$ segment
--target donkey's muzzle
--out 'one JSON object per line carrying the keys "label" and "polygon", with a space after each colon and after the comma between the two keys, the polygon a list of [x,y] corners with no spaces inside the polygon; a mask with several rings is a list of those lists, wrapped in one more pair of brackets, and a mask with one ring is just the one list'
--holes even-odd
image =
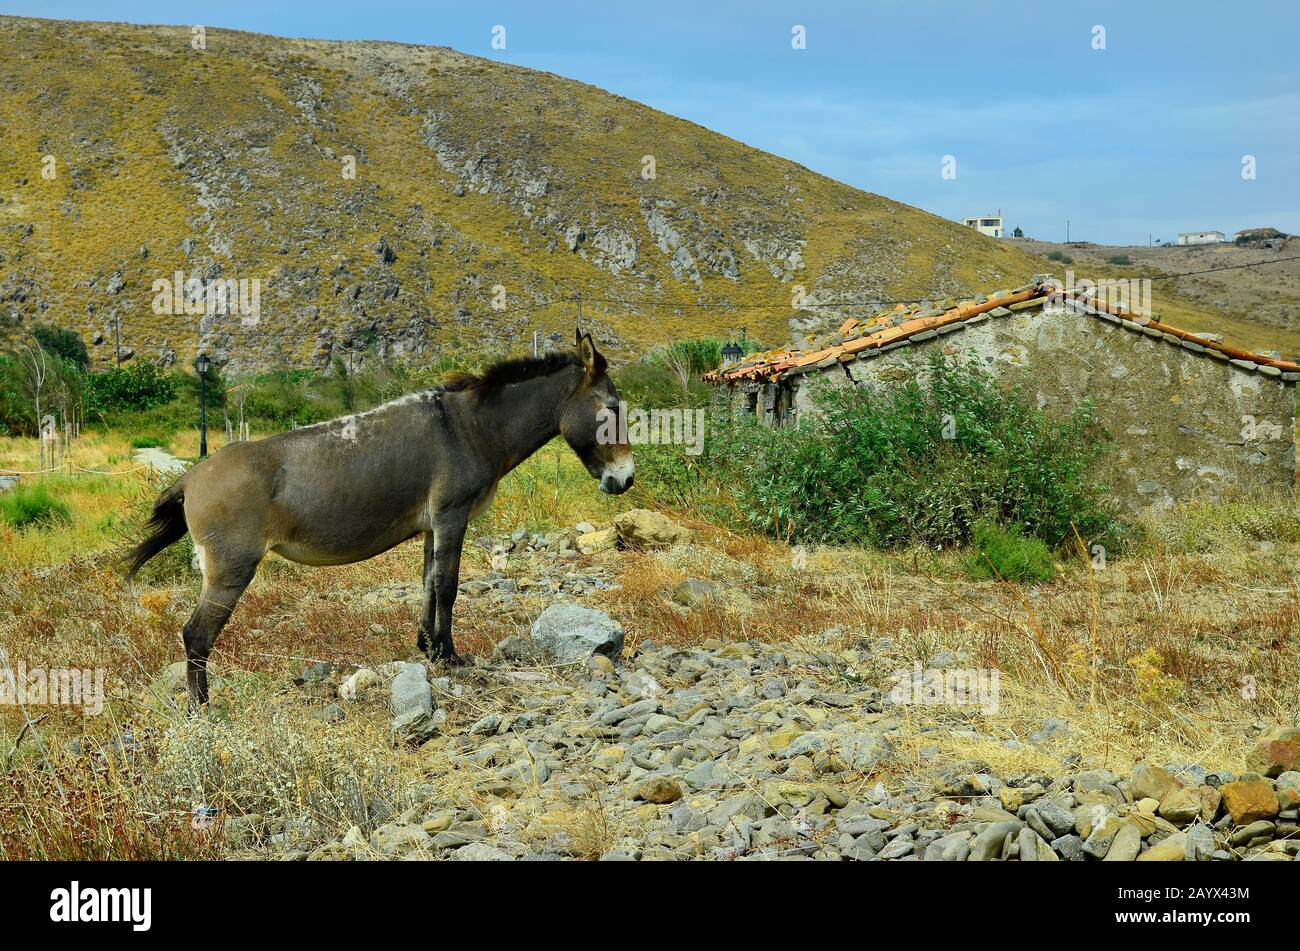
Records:
{"label": "donkey's muzzle", "polygon": [[601,477],[599,488],[602,492],[615,495],[621,494],[630,489],[634,482],[634,475],[629,473],[625,476],[607,473]]}

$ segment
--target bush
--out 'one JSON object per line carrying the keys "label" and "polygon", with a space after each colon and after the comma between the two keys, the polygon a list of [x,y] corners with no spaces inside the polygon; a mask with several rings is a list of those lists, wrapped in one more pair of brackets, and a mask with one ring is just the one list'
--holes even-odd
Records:
{"label": "bush", "polygon": [[127,411],[145,411],[171,402],[177,394],[180,384],[178,376],[148,362],[136,362],[120,367],[114,367],[90,377],[86,390],[86,403],[89,415],[102,419],[112,414]]}
{"label": "bush", "polygon": [[1118,266],[1128,266],[1132,264],[1132,260],[1126,255],[1121,254],[1111,256],[1106,259],[1107,263]]}
{"label": "bush", "polygon": [[16,528],[22,529],[28,527],[48,528],[61,524],[71,524],[72,518],[69,506],[53,494],[47,485],[41,482],[19,484],[8,492],[0,495],[0,519]]}
{"label": "bush", "polygon": [[1073,259],[1058,250],[1048,253],[1047,258],[1052,261],[1067,264],[1073,264]]}
{"label": "bush", "polygon": [[73,331],[53,325],[36,325],[32,331],[32,335],[41,346],[50,353],[57,356],[83,372],[89,369],[90,363],[89,355],[81,336]]}
{"label": "bush", "polygon": [[163,440],[155,436],[147,435],[142,436],[137,436],[132,439],[130,444],[133,449],[156,448],[166,448],[167,443]]}
{"label": "bush", "polygon": [[974,526],[973,535],[974,552],[967,558],[966,570],[974,578],[997,578],[1008,581],[1025,582],[1043,582],[1051,580],[1056,575],[1056,566],[1047,545],[1041,539],[1024,537],[1019,526],[1003,527],[990,522],[979,522]]}
{"label": "bush", "polygon": [[814,396],[818,412],[806,415],[798,427],[772,429],[761,426],[749,416],[713,418],[700,456],[688,456],[680,446],[637,446],[638,486],[661,494],[666,502],[695,508],[707,517],[727,515],[786,539],[831,543],[869,542],[885,548],[917,543],[938,547],[964,543],[981,520],[1020,525],[1027,534],[1055,547],[1072,536],[1075,526],[1084,538],[1119,548],[1119,527],[1105,489],[1088,478],[1103,441],[1085,402],[1064,420],[1047,419],[1018,389],[1003,389],[977,365],[934,358],[924,378],[876,390],[836,388],[824,383]]}

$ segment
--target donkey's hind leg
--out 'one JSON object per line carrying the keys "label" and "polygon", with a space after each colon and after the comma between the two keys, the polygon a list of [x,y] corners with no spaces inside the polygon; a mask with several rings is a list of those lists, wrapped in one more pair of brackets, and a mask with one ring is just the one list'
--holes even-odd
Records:
{"label": "donkey's hind leg", "polygon": [[197,712],[208,700],[208,679],[207,672],[209,657],[217,638],[232,614],[237,602],[255,574],[260,557],[250,559],[240,559],[234,564],[215,565],[210,563],[204,565],[204,584],[195,610],[183,631],[187,662],[187,681],[192,712]]}
{"label": "donkey's hind leg", "polygon": [[423,559],[421,616],[418,627],[417,646],[421,654],[429,655],[429,637],[434,631],[434,624],[436,609],[436,597],[432,584],[431,570],[433,565],[435,548],[434,533],[430,531],[424,534],[424,555]]}

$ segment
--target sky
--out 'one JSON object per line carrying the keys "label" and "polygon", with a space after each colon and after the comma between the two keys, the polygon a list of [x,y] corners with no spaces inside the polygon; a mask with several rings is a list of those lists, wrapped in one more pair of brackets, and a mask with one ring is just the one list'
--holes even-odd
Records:
{"label": "sky", "polygon": [[[1300,4],[1294,0],[1097,0],[912,0],[806,3],[652,0],[469,2],[409,0],[166,2],[114,0],[0,0],[0,12],[39,17],[226,27],[292,37],[389,40],[443,46],[577,79],[684,118],[844,182],[952,219],[1003,212],[1008,232],[1018,226],[1030,237],[1105,243],[1136,244],[1175,239],[1177,232],[1270,226],[1300,234]],[[494,27],[504,27],[505,49],[493,49]],[[795,28],[803,27],[804,48],[795,49]]]}

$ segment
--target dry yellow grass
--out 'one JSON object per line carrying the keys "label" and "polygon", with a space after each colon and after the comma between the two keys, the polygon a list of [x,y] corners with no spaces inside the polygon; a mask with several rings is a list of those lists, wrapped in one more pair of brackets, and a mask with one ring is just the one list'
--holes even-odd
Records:
{"label": "dry yellow grass", "polygon": [[[1242,501],[1152,514],[1143,547],[1095,572],[1084,560],[1068,561],[1056,581],[1030,589],[964,577],[961,553],[813,548],[801,564],[785,544],[681,517],[698,530],[695,544],[659,553],[601,553],[578,562],[610,568],[619,587],[587,599],[624,623],[630,652],[643,640],[686,646],[752,638],[836,659],[799,673],[813,679],[864,678],[887,690],[890,674],[947,651],[1000,674],[998,709],[903,706],[889,711],[903,725],[893,765],[850,782],[852,788],[931,781],[936,762],[1003,773],[1059,770],[1061,749],[1076,751],[1083,767],[1104,766],[1123,773],[1141,758],[1240,769],[1261,723],[1294,721],[1300,708],[1300,533],[1295,505]],[[414,655],[415,606],[366,602],[365,593],[419,577],[420,547],[411,543],[359,565],[316,570],[268,558],[218,644],[213,663],[223,681],[212,707],[230,762],[173,706],[157,704],[145,688],[182,654],[177,636],[197,593],[196,577],[183,569],[152,583],[125,585],[108,556],[116,536],[101,521],[128,518],[142,497],[120,489],[100,494],[71,478],[57,487],[78,509],[73,527],[3,535],[5,569],[0,578],[0,642],[31,666],[103,668],[107,673],[108,706],[99,718],[54,707],[14,752],[24,717],[15,707],[0,708],[0,768],[14,761],[0,803],[0,831],[7,857],[201,857],[233,854],[223,843],[188,831],[189,801],[167,803],[166,787],[203,788],[224,803],[251,803],[271,814],[317,814],[335,837],[357,821],[337,798],[360,788],[397,800],[429,776],[487,823],[510,823],[522,840],[541,842],[562,831],[581,854],[598,854],[623,833],[594,799],[560,804],[538,793],[504,805],[482,788],[489,771],[450,757],[443,739],[410,753],[386,745],[387,710],[380,701],[350,708],[343,729],[321,730],[314,705],[289,686],[308,660],[371,666]],[[599,495],[565,448],[549,447],[512,476],[470,535],[610,519],[627,501]],[[488,599],[461,598],[457,606],[457,642],[480,657],[508,634],[523,633],[545,602],[526,595],[506,610]],[[126,733],[154,739],[170,731],[177,739],[114,766],[67,753],[68,741],[95,749]],[[718,603],[687,612],[672,603],[672,588],[688,577],[712,581],[723,593]],[[1049,755],[1025,741],[1050,716],[1069,721],[1068,743]],[[103,436],[78,447],[82,459],[122,463],[123,441]],[[462,577],[482,577],[490,568],[486,551],[469,545]],[[457,706],[456,718],[477,718],[489,698],[468,697]],[[6,439],[0,461],[22,460],[31,448]],[[254,768],[260,757],[278,757],[293,765],[269,774]],[[509,703],[535,703],[525,684]],[[51,769],[36,769],[43,741]]]}

